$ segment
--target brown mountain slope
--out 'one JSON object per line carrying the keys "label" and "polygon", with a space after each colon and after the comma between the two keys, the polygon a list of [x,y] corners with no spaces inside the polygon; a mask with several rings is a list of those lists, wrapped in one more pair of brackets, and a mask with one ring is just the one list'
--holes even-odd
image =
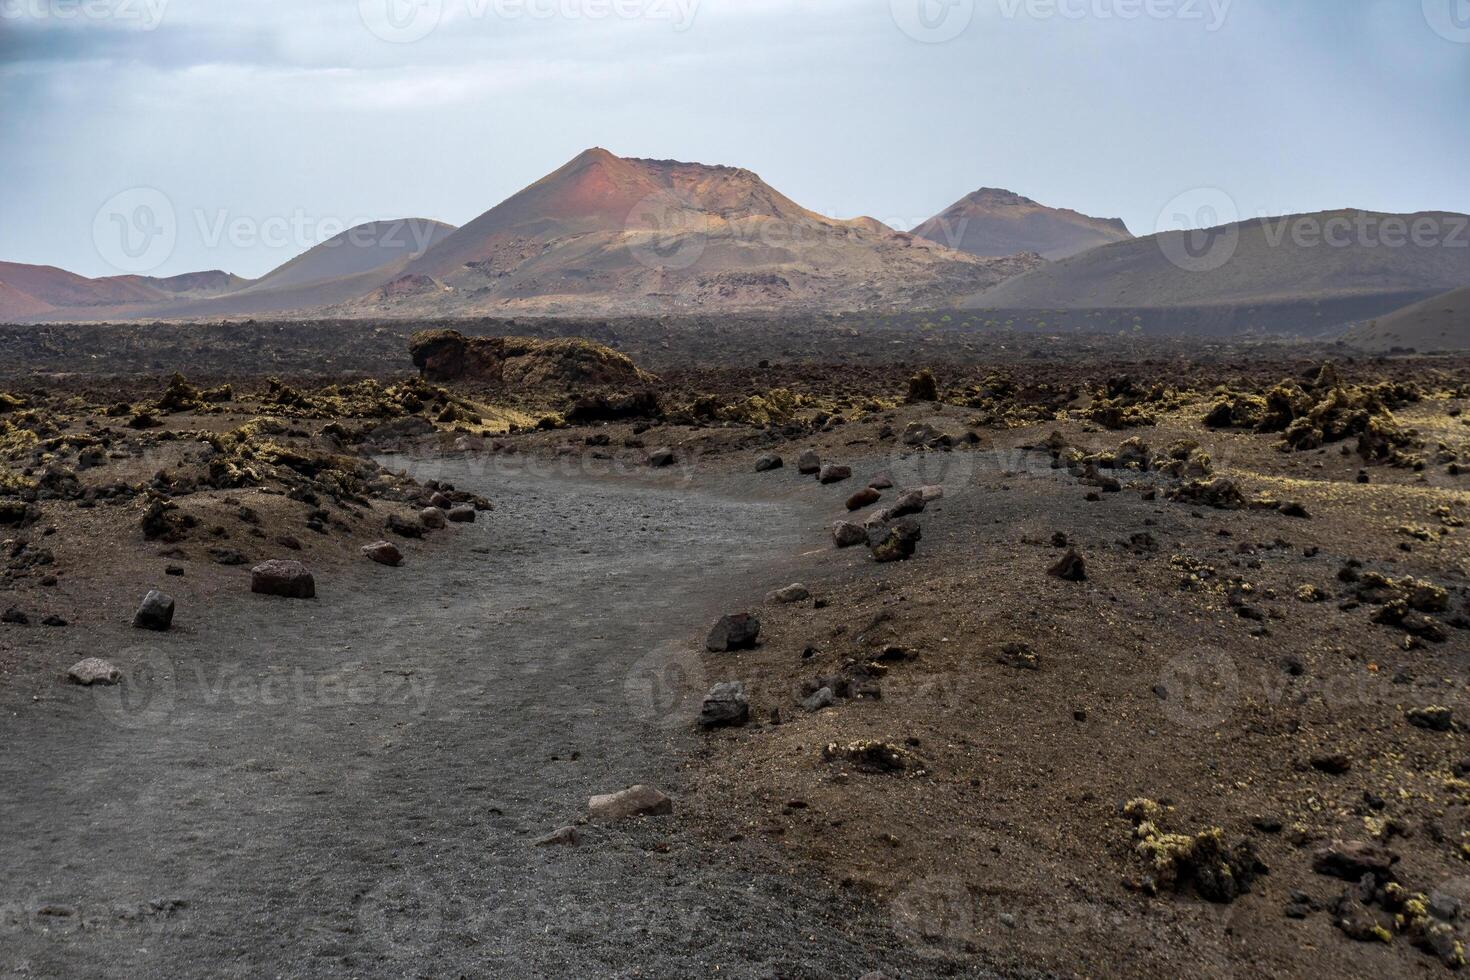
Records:
{"label": "brown mountain slope", "polygon": [[161,302],[167,298],[167,294],[156,288],[141,277],[114,277],[91,279],[54,267],[0,261],[0,282],[52,307],[103,307]]}
{"label": "brown mountain slope", "polygon": [[1033,266],[1038,259],[983,260],[889,229],[872,219],[836,220],[802,208],[746,169],[619,157],[594,148],[469,223],[406,267],[403,278],[336,312],[352,314],[437,315],[504,312],[553,313],[653,313],[695,309],[867,309],[909,304],[948,304],[966,294]]}
{"label": "brown mountain slope", "polygon": [[0,320],[22,320],[54,309],[49,305],[0,280]]}
{"label": "brown mountain slope", "polygon": [[[1175,231],[1105,246],[1041,268],[972,297],[965,305],[976,309],[1141,309],[1223,307],[1279,308],[1282,328],[1310,304],[1334,303],[1336,322],[1372,317],[1470,282],[1470,216],[1438,212],[1408,215],[1339,211],[1253,220],[1198,232]],[[1417,241],[1406,231],[1417,226],[1432,230]]]}
{"label": "brown mountain slope", "polygon": [[1470,350],[1470,286],[1435,296],[1391,313],[1350,330],[1343,339],[1354,346],[1373,352],[1382,352],[1397,348],[1425,352]]}
{"label": "brown mountain slope", "polygon": [[417,257],[455,231],[454,226],[428,219],[408,218],[366,223],[345,231],[315,246],[249,284],[245,289],[251,292],[277,291],[305,285],[356,276],[384,269]]}
{"label": "brown mountain slope", "polygon": [[1063,259],[1105,244],[1129,240],[1133,237],[1121,219],[1096,218],[1068,209],[1051,208],[1006,190],[982,188],[957,202],[913,230],[912,234],[982,257],[1006,256],[1032,251],[1051,261]]}

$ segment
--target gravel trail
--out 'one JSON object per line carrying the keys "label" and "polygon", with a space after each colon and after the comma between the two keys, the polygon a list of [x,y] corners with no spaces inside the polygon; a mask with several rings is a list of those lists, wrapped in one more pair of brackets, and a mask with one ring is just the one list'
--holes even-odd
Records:
{"label": "gravel trail", "polygon": [[810,502],[761,500],[729,484],[716,493],[630,481],[445,473],[446,479],[496,500],[498,509],[433,553],[398,570],[364,564],[349,582],[318,579],[318,600],[298,603],[240,594],[206,610],[180,609],[180,628],[161,636],[118,632],[114,647],[89,652],[114,660],[129,677],[119,689],[71,689],[34,708],[5,703],[0,719],[0,975],[28,977],[857,977],[882,967],[894,978],[928,975],[881,915],[751,839],[712,847],[674,817],[586,828],[580,847],[537,848],[533,841],[585,814],[587,796],[643,782],[680,794],[679,764],[693,745],[691,688],[730,678],[703,678],[694,648],[713,617],[791,579],[790,559],[819,539],[822,517]]}

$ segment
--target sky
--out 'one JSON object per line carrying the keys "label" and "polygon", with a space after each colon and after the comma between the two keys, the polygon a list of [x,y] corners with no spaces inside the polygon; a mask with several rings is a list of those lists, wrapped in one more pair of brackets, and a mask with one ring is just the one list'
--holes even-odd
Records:
{"label": "sky", "polygon": [[0,0],[0,260],[57,265],[92,277],[130,272],[165,275],[218,268],[253,278],[354,223],[414,215],[461,225],[593,145],[626,155],[748,167],[804,206],[840,218],[868,215],[911,228],[980,186],[1005,187],[1046,204],[1124,220],[1136,234],[1233,218],[1354,207],[1390,211],[1470,209],[1470,0]]}

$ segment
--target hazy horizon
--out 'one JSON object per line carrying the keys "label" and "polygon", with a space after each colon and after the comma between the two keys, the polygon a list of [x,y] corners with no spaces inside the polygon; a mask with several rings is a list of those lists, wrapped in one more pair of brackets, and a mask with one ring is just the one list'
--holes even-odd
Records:
{"label": "hazy horizon", "polygon": [[[629,155],[746,167],[804,206],[841,218],[866,215],[910,228],[981,186],[1003,187],[1048,205],[1124,221],[1135,234],[1150,234],[1171,214],[1257,216],[1355,207],[1384,211],[1470,211],[1463,161],[1470,156],[1470,16],[1461,0],[1260,3],[1243,0],[816,0],[342,0],[308,7],[267,0],[243,8],[214,0],[6,0],[0,4],[0,130],[8,150],[0,164],[0,260],[56,265],[91,277],[133,271],[167,275],[217,268],[254,278],[343,228],[364,221],[417,216],[461,225],[593,145]],[[98,247],[93,227],[106,228],[109,202],[159,201],[172,210],[177,233],[172,245],[133,264]]]}

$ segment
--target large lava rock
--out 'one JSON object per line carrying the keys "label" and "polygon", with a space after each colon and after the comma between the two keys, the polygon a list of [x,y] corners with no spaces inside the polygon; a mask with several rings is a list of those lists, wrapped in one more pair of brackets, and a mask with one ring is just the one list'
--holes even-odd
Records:
{"label": "large lava rock", "polygon": [[546,385],[604,385],[618,387],[641,386],[657,380],[639,370],[629,357],[601,344],[579,338],[544,340],[521,337],[467,337],[454,330],[419,331],[410,339],[410,355],[426,380],[440,382],[464,379],[529,386]]}

